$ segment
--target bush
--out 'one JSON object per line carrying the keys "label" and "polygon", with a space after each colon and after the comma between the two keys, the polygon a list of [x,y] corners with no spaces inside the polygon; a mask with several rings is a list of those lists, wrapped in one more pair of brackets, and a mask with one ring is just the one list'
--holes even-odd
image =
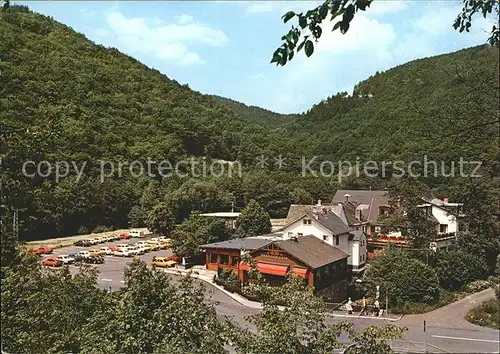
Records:
{"label": "bush", "polygon": [[385,298],[385,294],[387,287],[389,290],[389,302],[391,306],[399,306],[409,302],[421,302],[431,304],[437,302],[439,298],[439,283],[436,271],[419,260],[409,257],[407,252],[403,250],[390,247],[383,253],[376,256],[367,268],[363,277],[363,285],[368,292],[368,296],[374,297],[376,286],[380,284],[380,294],[381,298]]}
{"label": "bush", "polygon": [[489,288],[490,287],[490,283],[488,281],[484,280],[477,280],[470,283],[465,287],[465,291],[472,293],[478,292]]}
{"label": "bush", "polygon": [[468,313],[466,317],[468,321],[477,325],[496,329],[500,329],[499,319],[500,317],[500,305],[497,299],[491,299],[474,308]]}
{"label": "bush", "polygon": [[89,231],[87,227],[83,226],[81,226],[78,230],[78,235],[84,235],[89,234]]}
{"label": "bush", "polygon": [[111,227],[102,225],[98,225],[93,229],[92,233],[101,233],[111,231],[114,229]]}
{"label": "bush", "polygon": [[488,271],[486,261],[482,258],[474,256],[462,250],[449,250],[447,251],[439,251],[436,256],[436,269],[439,279],[440,285],[447,290],[459,290],[464,288],[469,283],[475,280],[484,279]]}

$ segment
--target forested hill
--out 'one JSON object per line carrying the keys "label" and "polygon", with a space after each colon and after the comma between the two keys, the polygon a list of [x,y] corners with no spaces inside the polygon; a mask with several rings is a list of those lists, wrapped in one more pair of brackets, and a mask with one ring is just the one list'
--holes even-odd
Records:
{"label": "forested hill", "polygon": [[472,161],[479,158],[494,161],[498,159],[499,87],[499,52],[497,47],[479,46],[448,54],[413,61],[373,76],[355,86],[353,94],[341,93],[329,98],[314,106],[304,115],[285,125],[286,136],[298,148],[308,154],[326,154],[334,158],[389,159],[408,159],[421,158],[425,154],[435,158],[450,161],[461,156]]}
{"label": "forested hill", "polygon": [[[476,47],[447,55],[415,61],[374,76],[356,86],[355,95],[339,94],[314,106],[305,115],[285,116],[225,99],[198,93],[116,50],[95,44],[66,26],[21,6],[0,9],[0,140],[2,203],[18,211],[21,239],[35,239],[130,226],[143,226],[152,215],[157,221],[170,213],[181,223],[192,211],[211,212],[231,209],[232,203],[238,211],[253,198],[274,217],[284,217],[290,204],[307,204],[320,199],[329,201],[337,188],[385,188],[391,178],[355,177],[340,179],[335,174],[323,176],[301,173],[301,159],[319,156],[317,161],[374,160],[421,160],[424,153],[437,160],[451,161],[460,158],[485,161],[487,183],[498,185],[498,64],[498,48]],[[243,172],[224,177],[194,173],[188,165],[174,176],[162,179],[153,168],[154,177],[133,175],[127,165],[136,160],[168,161],[173,164],[193,158],[199,161],[227,160],[243,162]],[[21,174],[23,163],[30,160],[35,163],[65,161],[72,163],[68,175],[57,180],[45,164],[32,178]],[[424,183],[448,196],[462,197],[466,191],[457,187],[462,180],[453,178],[427,178]],[[103,160],[113,162],[114,171],[104,179],[101,170]],[[282,154],[287,164],[280,170],[274,162]],[[12,213],[2,211],[7,221],[1,226],[12,225]],[[268,158],[262,166],[257,163],[260,156]],[[35,172],[32,164],[26,171],[31,174]],[[76,179],[78,170],[84,167],[83,173]],[[121,172],[118,163],[125,163]],[[492,196],[489,190],[482,195]]]}
{"label": "forested hill", "polygon": [[242,103],[226,98],[214,95],[213,97],[224,105],[232,110],[235,114],[244,119],[250,122],[256,123],[268,127],[275,127],[279,125],[287,122],[299,116],[298,114],[281,114],[270,111],[259,107],[253,106],[248,106]]}

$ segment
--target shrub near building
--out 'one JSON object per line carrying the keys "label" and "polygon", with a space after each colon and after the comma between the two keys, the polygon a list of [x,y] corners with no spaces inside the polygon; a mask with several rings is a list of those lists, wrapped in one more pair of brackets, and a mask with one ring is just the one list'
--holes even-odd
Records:
{"label": "shrub near building", "polygon": [[389,304],[393,307],[400,307],[410,302],[430,304],[437,302],[439,298],[439,282],[438,277],[435,271],[420,260],[409,257],[407,253],[403,250],[389,247],[383,253],[378,255],[374,258],[364,274],[363,281],[364,286],[370,296],[374,296],[376,286],[379,285],[381,298],[384,299],[387,289]]}

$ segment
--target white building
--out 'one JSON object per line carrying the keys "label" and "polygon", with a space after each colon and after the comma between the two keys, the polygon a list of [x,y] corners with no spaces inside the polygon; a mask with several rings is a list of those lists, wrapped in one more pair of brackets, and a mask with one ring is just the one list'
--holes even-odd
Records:
{"label": "white building", "polygon": [[282,235],[283,239],[308,235],[312,235],[348,254],[349,254],[348,263],[354,273],[362,272],[365,268],[367,258],[366,239],[366,235],[362,230],[352,231],[346,223],[333,212],[331,205],[322,205],[320,200],[317,205],[291,205],[286,220],[286,224],[279,231]]}
{"label": "white building", "polygon": [[439,236],[450,235],[455,235],[458,230],[459,232],[459,221],[463,214],[461,213],[462,203],[450,203],[446,197],[444,200],[434,199],[418,206],[419,207],[424,209],[426,214],[433,218],[436,230]]}

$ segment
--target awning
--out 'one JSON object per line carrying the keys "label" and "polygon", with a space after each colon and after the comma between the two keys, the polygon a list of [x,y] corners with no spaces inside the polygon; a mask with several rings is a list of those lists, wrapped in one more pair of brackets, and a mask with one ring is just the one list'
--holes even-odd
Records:
{"label": "awning", "polygon": [[250,267],[249,266],[249,265],[245,263],[241,263],[239,264],[239,268],[240,270],[244,270],[248,271]]}
{"label": "awning", "polygon": [[308,269],[304,268],[293,268],[292,270],[292,274],[295,276],[301,277],[305,279],[308,277]]}
{"label": "awning", "polygon": [[285,276],[287,275],[289,266],[287,265],[277,265],[262,263],[257,263],[257,267],[260,272],[265,274],[269,274],[281,276]]}

